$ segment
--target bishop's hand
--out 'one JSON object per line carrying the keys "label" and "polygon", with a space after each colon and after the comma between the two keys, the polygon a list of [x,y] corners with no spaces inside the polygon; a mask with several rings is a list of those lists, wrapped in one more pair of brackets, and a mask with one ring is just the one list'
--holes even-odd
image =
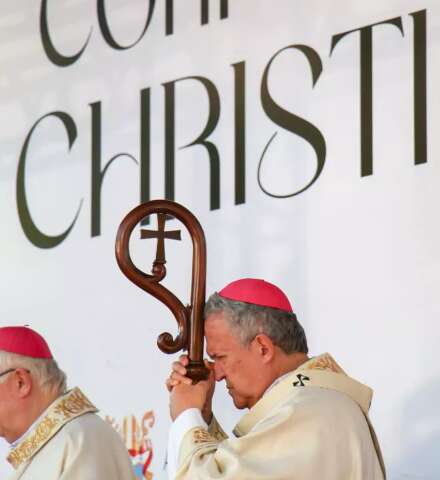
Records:
{"label": "bishop's hand", "polygon": [[212,419],[212,399],[215,388],[215,381],[213,368],[213,364],[205,360],[206,367],[211,371],[208,380],[198,382],[197,384],[193,384],[192,380],[186,376],[187,372],[186,367],[189,362],[188,355],[180,355],[178,362],[173,362],[171,374],[166,381],[166,386],[170,394],[170,412],[173,422],[181,412],[189,408],[198,408],[202,413],[204,420],[209,424]]}

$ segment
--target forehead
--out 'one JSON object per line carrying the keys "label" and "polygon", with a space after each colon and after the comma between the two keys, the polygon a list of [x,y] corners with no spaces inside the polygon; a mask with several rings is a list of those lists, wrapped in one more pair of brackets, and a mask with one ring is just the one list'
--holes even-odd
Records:
{"label": "forehead", "polygon": [[240,345],[238,340],[231,330],[228,320],[223,312],[216,312],[207,316],[205,320],[205,334],[208,353],[215,353],[216,350],[221,349],[230,349]]}

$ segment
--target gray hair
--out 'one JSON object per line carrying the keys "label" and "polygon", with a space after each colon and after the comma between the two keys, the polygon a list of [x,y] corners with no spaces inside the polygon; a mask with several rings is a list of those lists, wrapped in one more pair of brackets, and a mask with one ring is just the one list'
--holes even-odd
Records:
{"label": "gray hair", "polygon": [[0,367],[5,370],[11,368],[22,368],[28,370],[41,389],[45,391],[52,391],[60,395],[66,391],[66,375],[58,366],[56,361],[52,359],[47,359],[33,358],[0,350]]}
{"label": "gray hair", "polygon": [[222,297],[216,292],[210,296],[206,303],[204,312],[205,318],[209,315],[215,313],[223,312],[230,326],[243,346],[248,346],[258,333],[264,333],[271,339],[274,344],[280,348],[287,354],[298,352],[304,353],[308,353],[308,348],[305,333],[295,314],[278,309],[269,307],[260,306],[243,302],[230,300]]}

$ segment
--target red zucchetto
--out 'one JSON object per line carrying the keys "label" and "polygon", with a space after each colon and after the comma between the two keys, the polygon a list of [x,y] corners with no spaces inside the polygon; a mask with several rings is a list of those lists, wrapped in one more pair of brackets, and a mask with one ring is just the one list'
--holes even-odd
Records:
{"label": "red zucchetto", "polygon": [[53,357],[47,343],[42,336],[30,328],[21,326],[0,327],[0,350],[34,358],[47,359],[53,359]]}
{"label": "red zucchetto", "polygon": [[286,295],[276,286],[270,283],[260,279],[245,278],[232,282],[218,292],[220,296],[227,299],[251,304],[279,309],[293,314],[293,309]]}

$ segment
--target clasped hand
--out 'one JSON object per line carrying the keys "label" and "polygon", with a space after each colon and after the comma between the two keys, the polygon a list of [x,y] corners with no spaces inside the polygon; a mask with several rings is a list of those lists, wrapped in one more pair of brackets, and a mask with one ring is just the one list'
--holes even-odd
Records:
{"label": "clasped hand", "polygon": [[171,374],[166,381],[166,386],[170,394],[170,415],[173,421],[184,411],[190,408],[198,408],[202,413],[204,420],[209,424],[212,418],[212,398],[215,386],[215,382],[213,368],[213,364],[205,360],[205,364],[210,370],[210,374],[207,380],[193,384],[191,379],[186,376],[187,372],[186,367],[189,361],[187,355],[180,355],[178,362],[173,362]]}

